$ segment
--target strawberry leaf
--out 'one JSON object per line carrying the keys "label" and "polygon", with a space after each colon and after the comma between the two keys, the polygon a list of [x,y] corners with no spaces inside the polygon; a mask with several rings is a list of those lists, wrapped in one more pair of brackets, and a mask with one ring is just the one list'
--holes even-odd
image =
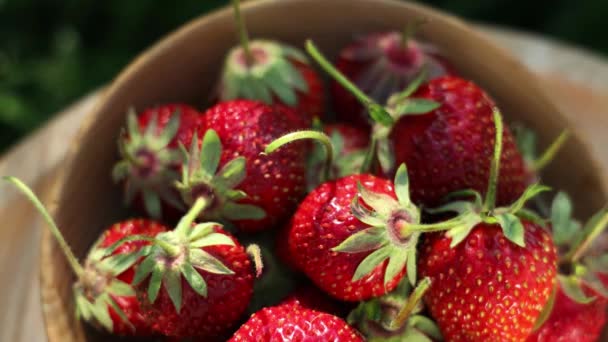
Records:
{"label": "strawberry leaf", "polygon": [[228,236],[224,234],[220,233],[212,233],[193,241],[188,245],[191,247],[198,247],[198,248],[216,245],[222,245],[235,246],[234,241]]}
{"label": "strawberry leaf", "polygon": [[379,227],[371,227],[356,233],[350,236],[337,246],[331,249],[333,251],[347,253],[360,253],[375,250],[387,244],[388,242],[386,235],[386,229]]}
{"label": "strawberry leaf", "polygon": [[207,295],[207,285],[204,279],[190,263],[186,263],[181,266],[181,273],[184,277],[193,290],[198,294],[204,297],[208,296]]}
{"label": "strawberry leaf", "polygon": [[192,264],[195,267],[214,274],[234,274],[234,272],[227,267],[219,260],[207,252],[201,249],[191,249],[189,253],[189,257]]}
{"label": "strawberry leaf", "polygon": [[109,299],[107,294],[103,294],[98,296],[92,306],[89,307],[96,321],[102,325],[108,331],[113,331],[113,322],[110,316],[108,309],[107,300]]}
{"label": "strawberry leaf", "polygon": [[204,136],[201,149],[200,156],[200,171],[207,175],[214,175],[217,169],[219,164],[222,151],[222,146],[219,137],[216,132],[212,129],[208,129]]}
{"label": "strawberry leaf", "polygon": [[542,185],[538,183],[535,183],[528,187],[520,197],[510,206],[508,211],[513,214],[516,214],[519,210],[523,208],[526,202],[540,193],[551,190],[551,188],[547,186]]}
{"label": "strawberry leaf", "polygon": [[587,296],[582,289],[580,280],[577,276],[571,275],[572,276],[559,275],[559,273],[557,277],[562,290],[563,290],[566,295],[576,302],[582,304],[587,304],[593,301],[596,298]]}
{"label": "strawberry leaf", "polygon": [[246,158],[241,156],[234,159],[225,164],[214,178],[215,182],[219,181],[227,188],[232,188],[238,185],[245,179],[246,175]]}
{"label": "strawberry leaf", "polygon": [[407,259],[407,268],[406,270],[408,279],[411,285],[415,285],[417,280],[417,272],[416,253],[415,244],[413,248],[409,249]]}
{"label": "strawberry leaf", "polygon": [[156,265],[156,257],[152,251],[138,266],[136,270],[132,284],[137,285],[141,283],[149,274],[153,272]]}
{"label": "strawberry leaf", "polygon": [[350,206],[352,214],[359,220],[364,223],[374,227],[385,227],[386,223],[385,219],[381,218],[377,213],[368,209],[359,202],[358,196],[355,196],[352,201]]}
{"label": "strawberry leaf", "polygon": [[557,292],[557,288],[558,284],[556,283],[553,287],[553,288],[549,297],[546,303],[538,317],[536,321],[534,326],[533,331],[535,331],[541,327],[547,320],[550,316],[553,310],[554,305]]}
{"label": "strawberry leaf", "polygon": [[174,306],[177,313],[179,314],[181,310],[182,302],[182,283],[180,273],[178,269],[168,268],[164,273],[163,277],[164,285]]}
{"label": "strawberry leaf", "polygon": [[518,217],[510,213],[503,213],[505,214],[496,215],[495,218],[500,226],[506,238],[517,245],[521,247],[525,247],[524,234],[524,229],[523,225]]}
{"label": "strawberry leaf", "polygon": [[391,197],[385,194],[376,193],[368,189],[359,182],[358,181],[357,185],[360,196],[365,203],[366,204],[373,208],[373,209],[380,217],[384,218],[388,218],[393,210],[397,209],[399,205],[397,201]]}
{"label": "strawberry leaf", "polygon": [[393,249],[390,253],[389,260],[384,276],[384,284],[385,286],[400,272],[406,267],[406,263],[409,255],[410,255],[409,250],[404,249],[396,247],[393,247]]}
{"label": "strawberry leaf", "polygon": [[434,321],[422,315],[415,315],[410,318],[410,324],[415,328],[421,331],[426,335],[430,337],[436,341],[442,341],[443,339],[440,329]]}
{"label": "strawberry leaf", "polygon": [[560,192],[553,198],[551,209],[551,221],[553,232],[553,238],[556,245],[561,246],[571,242],[581,225],[572,219],[572,204],[568,195],[564,192]]}
{"label": "strawberry leaf", "polygon": [[397,197],[400,204],[405,207],[408,207],[412,205],[410,198],[409,179],[406,164],[404,163],[399,166],[395,176],[394,183],[395,193]]}
{"label": "strawberry leaf", "polygon": [[164,270],[164,266],[157,264],[155,264],[151,275],[149,284],[148,289],[148,298],[151,303],[154,303],[158,295],[161,286]]}
{"label": "strawberry leaf", "polygon": [[107,290],[107,292],[117,296],[134,296],[135,292],[131,285],[117,279],[113,279],[110,284]]}
{"label": "strawberry leaf", "polygon": [[387,245],[369,254],[358,266],[353,276],[352,280],[353,282],[357,281],[366,276],[370,273],[379,265],[383,262],[389,257],[392,250],[392,245]]}
{"label": "strawberry leaf", "polygon": [[260,220],[266,217],[266,212],[261,208],[253,205],[247,204],[242,204],[230,202],[226,202],[224,206],[223,211],[223,216],[228,219],[233,220],[246,220],[244,219],[253,220]]}
{"label": "strawberry leaf", "polygon": [[[169,121],[163,128],[160,134],[157,139],[153,139],[158,148],[163,148],[169,144],[177,134],[180,124],[180,112],[178,108],[171,116]],[[152,125],[152,120],[148,127],[150,129],[156,130],[157,124]],[[153,119],[156,120],[156,114]]]}

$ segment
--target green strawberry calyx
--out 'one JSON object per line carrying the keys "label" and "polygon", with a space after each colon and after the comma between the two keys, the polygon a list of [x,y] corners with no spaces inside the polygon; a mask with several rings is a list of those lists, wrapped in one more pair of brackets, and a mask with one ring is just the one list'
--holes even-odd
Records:
{"label": "green strawberry calyx", "polygon": [[424,66],[412,82],[402,91],[390,96],[385,106],[379,104],[360,89],[331,64],[327,58],[321,53],[311,40],[306,41],[306,50],[321,67],[333,78],[352,94],[367,110],[370,117],[374,123],[371,138],[371,147],[368,151],[367,161],[364,165],[369,168],[372,160],[377,159],[385,173],[394,170],[395,164],[391,146],[388,138],[396,122],[403,116],[427,114],[440,107],[439,103],[426,99],[410,97],[428,77]]}
{"label": "green strawberry calyx", "polygon": [[447,230],[456,225],[462,224],[463,217],[459,216],[442,222],[431,224],[420,224],[421,215],[420,210],[411,202],[409,194],[409,180],[406,165],[402,164],[398,169],[394,181],[394,187],[397,200],[388,195],[372,192],[360,183],[358,185],[358,195],[354,197],[351,206],[351,211],[354,216],[369,227],[351,235],[338,245],[332,248],[333,251],[344,253],[357,253],[370,252],[357,267],[351,281],[357,281],[371,273],[374,269],[388,259],[388,264],[385,271],[384,280],[385,285],[392,280],[406,267],[408,279],[412,284],[416,284],[416,247],[421,233]]}
{"label": "green strawberry calyx", "polygon": [[235,19],[238,26],[239,36],[241,42],[240,46],[235,47],[229,52],[225,62],[219,95],[221,100],[229,100],[239,98],[256,100],[271,104],[276,98],[288,106],[298,106],[298,92],[304,93],[308,92],[308,85],[294,64],[294,62],[309,64],[304,54],[293,47],[268,40],[258,40],[250,41],[240,11],[239,0],[233,0]]}
{"label": "green strawberry calyx", "polygon": [[207,285],[205,280],[198,270],[220,275],[231,275],[235,273],[218,259],[203,249],[204,247],[225,245],[226,246],[235,246],[233,239],[218,229],[221,225],[214,222],[208,222],[197,224],[193,226],[193,222],[206,205],[205,200],[199,197],[191,208],[181,219],[174,230],[158,234],[154,239],[145,239],[154,242],[138,257],[144,257],[143,261],[138,265],[132,284],[137,285],[149,278],[147,293],[147,300],[154,304],[158,296],[161,286],[163,284],[178,314],[182,307],[182,276],[199,296],[207,297]]}
{"label": "green strawberry calyx", "polygon": [[266,215],[265,210],[250,204],[243,204],[238,202],[248,197],[246,193],[236,188],[246,179],[246,159],[241,156],[228,161],[223,167],[219,168],[222,151],[221,140],[214,130],[208,129],[204,136],[201,145],[197,137],[193,137],[189,151],[182,147],[184,155],[184,163],[182,170],[181,180],[175,182],[175,186],[181,195],[183,202],[189,206],[193,205],[198,198],[204,198],[206,206],[199,214],[199,219],[216,220],[226,220],[230,221],[247,219],[256,220],[263,219]]}
{"label": "green strawberry calyx", "polygon": [[109,332],[114,332],[114,325],[108,309],[112,308],[126,326],[135,329],[117,303],[114,297],[128,297],[136,295],[130,284],[115,278],[122,273],[136,262],[135,258],[125,258],[125,255],[109,256],[119,244],[104,248],[98,247],[100,240],[94,245],[86,259],[84,268],[74,254],[51,216],[31,189],[17,178],[9,176],[2,178],[14,186],[30,201],[43,217],[52,234],[58,243],[77,279],[73,286],[73,293],[76,309],[77,318],[81,318],[86,321],[104,328]]}
{"label": "green strawberry calyx", "polygon": [[[554,198],[551,207],[551,218],[554,241],[559,250],[563,252],[558,262],[558,281],[564,293],[576,302],[585,304],[595,300],[597,296],[608,298],[608,290],[597,274],[608,274],[608,253],[598,255],[590,252],[593,242],[605,231],[608,224],[608,207],[603,208],[594,215],[583,225],[572,217],[572,203],[568,195],[560,191]],[[594,292],[596,296],[588,296],[585,292],[586,287]]]}
{"label": "green strawberry calyx", "polygon": [[[495,125],[495,140],[493,156],[490,169],[490,175],[486,195],[483,200],[480,193],[473,190],[466,190],[455,192],[447,196],[449,203],[441,207],[428,210],[431,214],[457,212],[462,219],[463,223],[450,229],[445,233],[452,239],[450,247],[454,247],[464,240],[478,223],[499,224],[506,238],[520,247],[525,247],[523,219],[529,220],[544,226],[546,222],[536,214],[524,207],[527,201],[542,192],[550,190],[549,187],[536,183],[530,185],[518,199],[508,207],[495,208],[496,191],[502,151],[503,124],[502,117],[498,109],[494,107],[493,114]],[[462,197],[465,200],[457,200]]]}
{"label": "green strawberry calyx", "polygon": [[422,313],[423,307],[421,299],[430,286],[430,278],[423,278],[413,290],[408,281],[402,281],[395,290],[381,297],[362,302],[351,312],[347,318],[348,323],[356,327],[365,336],[367,341],[375,342],[384,341],[408,341],[412,340],[421,341],[442,340],[442,336],[436,323]]}
{"label": "green strawberry calyx", "polygon": [[132,108],[128,110],[126,130],[122,130],[118,145],[121,160],[114,165],[112,176],[115,182],[124,182],[125,188],[125,204],[130,204],[138,193],[142,196],[145,209],[148,215],[153,218],[158,219],[162,218],[161,205],[161,200],[180,210],[186,210],[172,187],[174,182],[180,176],[175,169],[182,161],[181,151],[169,147],[179,128],[179,111],[175,112],[165,127],[159,133],[156,113],[142,132],[138,126],[136,111]]}

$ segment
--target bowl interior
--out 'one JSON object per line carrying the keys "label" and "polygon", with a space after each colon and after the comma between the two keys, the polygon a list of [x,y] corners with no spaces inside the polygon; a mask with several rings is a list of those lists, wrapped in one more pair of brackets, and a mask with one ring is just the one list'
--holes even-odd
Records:
{"label": "bowl interior", "polygon": [[[217,80],[224,55],[237,41],[230,9],[225,9],[193,21],[155,45],[124,70],[106,92],[105,97],[90,116],[79,137],[73,144],[71,153],[56,187],[54,216],[77,255],[82,258],[101,230],[113,222],[129,215],[121,206],[120,188],[111,183],[110,170],[116,159],[116,137],[125,120],[125,112],[128,107],[142,108],[160,103],[178,101],[203,106],[213,91],[213,84]],[[275,1],[268,0],[243,4],[243,12],[252,37],[269,37],[301,46],[306,38],[311,38],[331,57],[356,34],[379,30],[401,29],[408,20],[424,17],[430,21],[420,29],[419,37],[436,44],[461,73],[484,87],[495,99],[509,121],[520,121],[538,130],[541,147],[547,146],[568,123],[544,97],[539,90],[535,80],[523,66],[458,20],[418,5],[390,0],[305,0]],[[73,308],[70,290],[73,278],[67,264],[49,235],[44,234],[42,257],[42,288],[49,341],[99,341],[108,339],[95,333],[73,318]],[[577,204],[577,212],[584,218],[606,201],[605,183],[582,140],[575,136],[543,176],[543,180],[550,185],[569,191]],[[575,170],[571,165],[585,165]]]}

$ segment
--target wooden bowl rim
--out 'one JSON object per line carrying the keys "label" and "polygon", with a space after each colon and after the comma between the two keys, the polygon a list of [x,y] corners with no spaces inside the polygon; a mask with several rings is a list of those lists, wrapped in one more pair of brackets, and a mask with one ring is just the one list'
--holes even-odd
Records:
{"label": "wooden bowl rim", "polygon": [[[85,135],[100,116],[101,109],[128,83],[139,68],[172,46],[174,42],[182,39],[198,28],[220,17],[230,14],[232,10],[228,5],[192,19],[162,37],[138,55],[124,68],[119,73],[101,93],[98,101],[85,119],[72,141],[77,142]],[[508,51],[492,42],[486,35],[480,33],[463,20],[451,14],[445,13],[430,6],[417,3],[394,0],[340,0],[374,3],[380,6],[393,6],[422,13],[433,20],[461,31],[486,49],[492,54],[499,56],[505,61],[521,67],[521,74],[531,81],[525,86],[535,93],[538,101],[544,106],[549,108],[565,122],[569,122],[565,117],[540,89],[537,77]],[[72,144],[68,150],[62,166],[57,172],[56,181],[49,191],[49,210],[54,217],[58,208],[57,201],[63,194],[64,185],[68,181],[67,176],[79,151],[77,144]],[[49,318],[45,309],[45,288],[44,283],[50,270],[44,267],[40,267],[39,279],[41,288],[40,295],[43,311],[43,318],[47,339],[49,335]],[[257,0],[241,3],[241,8],[244,13],[278,4],[276,0]],[[48,230],[44,228],[40,241],[41,253],[39,261],[43,265],[49,247],[55,243],[52,236]],[[594,154],[588,153],[588,157],[591,163],[589,167],[593,169],[594,173],[600,175],[599,180],[605,192],[608,187],[608,177],[603,176],[601,168],[597,159]],[[590,150],[588,141],[582,139],[577,140],[586,151]],[[306,4],[307,0],[283,0],[286,2]],[[580,137],[579,131],[571,127],[572,133],[575,137]]]}

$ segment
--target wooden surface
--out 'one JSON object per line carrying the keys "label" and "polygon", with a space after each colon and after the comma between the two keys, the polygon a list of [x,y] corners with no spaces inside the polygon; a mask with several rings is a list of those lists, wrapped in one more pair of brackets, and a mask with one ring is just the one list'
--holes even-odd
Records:
{"label": "wooden surface", "polygon": [[[608,126],[608,63],[594,55],[538,37],[482,27],[498,44],[510,50],[539,75],[543,82],[544,89],[555,102],[561,111],[568,116],[572,124],[583,132],[603,170],[608,170],[608,153],[602,151],[602,146],[608,146],[608,134],[604,133]],[[3,185],[0,189],[0,216],[2,220],[0,227],[0,268],[5,276],[0,284],[0,316],[0,341],[45,341],[38,288],[38,258],[41,223],[38,216],[27,203],[11,189]],[[61,113],[45,126],[12,148],[0,160],[0,175],[17,175],[35,188],[41,194],[52,185],[54,171],[61,166],[61,160],[77,132],[79,124],[99,99],[100,92],[96,91]],[[52,312],[53,307],[46,307],[47,311]]]}

